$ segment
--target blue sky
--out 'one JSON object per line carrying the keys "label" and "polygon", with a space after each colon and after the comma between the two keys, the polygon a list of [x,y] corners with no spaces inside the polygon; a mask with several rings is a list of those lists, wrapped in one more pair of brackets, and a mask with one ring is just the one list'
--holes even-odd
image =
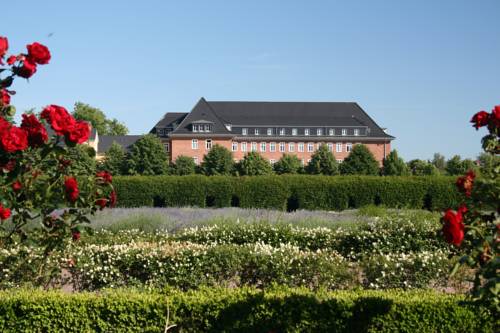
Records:
{"label": "blue sky", "polygon": [[405,159],[431,158],[435,151],[449,157],[455,154],[474,158],[480,151],[480,139],[485,132],[476,132],[468,123],[472,114],[482,109],[489,111],[500,102],[500,0],[481,1],[381,1],[215,1],[31,1],[27,0],[21,5],[2,5],[0,35],[9,37],[12,52],[24,51],[25,45],[33,41],[44,43],[52,50],[53,58],[49,65],[41,67],[29,83],[18,80],[14,87],[18,93],[12,101],[20,110],[57,103],[70,109],[77,100],[100,108],[109,116],[123,121],[133,134],[146,133],[167,111],[189,111],[202,95],[208,100],[323,101],[356,101],[383,127],[396,137],[394,145]]}

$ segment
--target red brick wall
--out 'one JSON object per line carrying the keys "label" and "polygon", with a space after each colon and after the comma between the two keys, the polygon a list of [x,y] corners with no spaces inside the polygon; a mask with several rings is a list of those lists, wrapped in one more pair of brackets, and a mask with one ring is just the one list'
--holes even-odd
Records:
{"label": "red brick wall", "polygon": [[[278,161],[284,153],[279,151],[279,147],[280,141],[268,140],[253,140],[235,140],[238,144],[238,150],[233,152],[234,160],[240,160],[248,152],[251,151],[251,142],[257,142],[257,152],[267,159]],[[209,151],[205,147],[205,139],[198,139],[198,149],[192,149],[192,138],[180,139],[176,138],[171,140],[170,149],[171,157],[173,161],[180,155],[188,156],[197,158],[199,163],[203,160],[203,156]],[[298,141],[293,141],[295,147],[294,152],[289,152],[289,142],[285,142],[285,153],[297,155],[298,159],[303,159],[306,165],[313,152],[307,152],[308,143],[314,143],[314,152],[318,146],[318,142],[296,140]],[[383,160],[385,151],[385,157],[391,151],[390,142],[386,143],[382,142],[374,142],[364,143],[361,141],[356,141],[351,144],[360,143],[365,144],[379,162],[381,164]],[[336,159],[343,160],[350,154],[346,150],[346,142],[342,142],[342,152],[336,152],[336,142],[331,142],[333,145],[333,153]],[[232,139],[212,138],[212,145],[219,144],[232,151]],[[276,142],[276,152],[270,152],[270,142]],[[299,142],[304,142],[304,152],[298,152],[298,146]],[[245,152],[241,151],[241,142],[247,142],[247,151]],[[261,143],[266,142],[266,152],[261,152]]]}

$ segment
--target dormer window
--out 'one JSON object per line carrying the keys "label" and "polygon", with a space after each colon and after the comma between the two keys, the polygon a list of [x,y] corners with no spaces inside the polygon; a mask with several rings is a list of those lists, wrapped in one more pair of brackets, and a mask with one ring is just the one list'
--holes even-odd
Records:
{"label": "dormer window", "polygon": [[207,123],[204,121],[200,121],[200,122],[192,124],[192,132],[196,133],[211,132],[213,128],[213,124],[209,123]]}
{"label": "dormer window", "polygon": [[292,128],[292,135],[295,136],[297,135],[297,129],[296,128]]}
{"label": "dormer window", "polygon": [[267,128],[267,135],[270,136],[272,135],[272,128]]}
{"label": "dormer window", "polygon": [[255,135],[259,135],[259,129],[257,128],[255,128],[254,133]]}
{"label": "dormer window", "polygon": [[286,135],[285,134],[285,128],[280,128],[279,134],[282,136]]}
{"label": "dormer window", "polygon": [[323,132],[321,128],[318,128],[317,131],[317,135],[320,136],[324,133]]}
{"label": "dormer window", "polygon": [[347,129],[342,129],[342,136],[346,136],[347,134]]}
{"label": "dormer window", "polygon": [[246,128],[242,128],[242,135],[247,135],[248,133],[248,129]]}
{"label": "dormer window", "polygon": [[305,136],[309,136],[310,133],[309,128],[305,128],[307,129],[304,129],[304,134]]}
{"label": "dormer window", "polygon": [[336,133],[335,132],[333,128],[330,128],[329,131],[329,135],[332,136]]}
{"label": "dormer window", "polygon": [[192,127],[192,132],[198,132],[199,130],[198,125],[197,124],[193,124]]}
{"label": "dormer window", "polygon": [[354,136],[359,136],[359,129],[354,129]]}

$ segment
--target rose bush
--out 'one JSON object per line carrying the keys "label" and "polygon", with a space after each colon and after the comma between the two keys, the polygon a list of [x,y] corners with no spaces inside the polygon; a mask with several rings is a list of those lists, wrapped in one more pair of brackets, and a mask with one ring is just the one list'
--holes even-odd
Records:
{"label": "rose bush", "polygon": [[[443,226],[442,231],[447,242],[454,245],[463,255],[453,270],[452,275],[456,272],[459,266],[466,264],[475,270],[475,275],[471,292],[471,297],[473,301],[486,306],[496,315],[500,310],[499,294],[500,290],[500,259],[499,255],[500,239],[500,167],[498,166],[492,171],[483,172],[477,176],[472,170],[457,179],[456,184],[459,191],[465,194],[466,201],[458,208],[456,212],[450,209],[446,211],[442,219]],[[494,155],[500,154],[500,145],[499,141],[500,129],[500,105],[496,105],[490,113],[483,111],[477,112],[470,121],[477,130],[482,127],[487,127],[489,132],[482,140],[482,146],[485,152]]]}
{"label": "rose bush", "polygon": [[[48,64],[51,58],[49,48],[37,42],[27,45],[27,52],[14,55],[7,55],[9,47],[7,37],[0,37],[0,229],[0,249],[7,249],[22,244],[43,249],[43,254],[39,259],[29,263],[37,274],[34,283],[48,285],[61,269],[60,265],[50,266],[50,256],[66,247],[67,241],[77,241],[84,224],[89,222],[88,216],[98,209],[113,206],[117,199],[109,173],[96,175],[92,174],[87,170],[71,168],[71,160],[67,157],[71,148],[88,140],[90,133],[90,126],[85,122],[75,120],[64,107],[53,105],[46,106],[39,116],[32,114],[23,114],[21,125],[17,127],[13,119],[16,108],[10,104],[15,91],[10,89],[16,77],[29,78],[37,71],[38,65]],[[55,134],[49,137],[49,126]]]}

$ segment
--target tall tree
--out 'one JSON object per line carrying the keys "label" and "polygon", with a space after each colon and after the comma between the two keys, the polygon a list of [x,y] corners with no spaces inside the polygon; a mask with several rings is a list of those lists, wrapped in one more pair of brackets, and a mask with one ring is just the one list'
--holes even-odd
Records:
{"label": "tall tree", "polygon": [[105,154],[103,160],[98,162],[98,170],[105,170],[110,172],[114,175],[120,175],[125,173],[125,169],[126,167],[125,163],[126,159],[126,153],[122,146],[115,142],[113,142],[109,149]]}
{"label": "tall tree", "polygon": [[162,143],[159,138],[152,134],[147,134],[137,141],[130,147],[130,151],[127,155],[126,168],[126,173],[133,175],[157,175],[166,174],[168,170],[168,156]]}
{"label": "tall tree", "polygon": [[409,175],[409,169],[408,167],[402,158],[398,156],[397,150],[392,150],[383,161],[383,168],[382,170],[384,175],[389,176],[396,176]]}
{"label": "tall tree", "polygon": [[445,157],[441,154],[439,153],[435,153],[433,157],[432,164],[441,172],[439,173],[444,173],[446,168],[446,161]]}
{"label": "tall tree", "polygon": [[471,169],[477,169],[477,167],[475,163],[471,160],[469,159],[464,159],[463,161],[459,155],[455,155],[449,160],[448,160],[446,168],[446,172],[450,175],[461,175]]}
{"label": "tall tree", "polygon": [[128,128],[122,123],[115,119],[108,119],[104,113],[100,109],[81,102],[76,102],[74,108],[73,115],[76,119],[89,121],[97,131],[99,135],[126,135],[128,132]]}
{"label": "tall tree", "polygon": [[327,145],[322,144],[317,151],[312,154],[311,159],[306,168],[306,172],[310,174],[337,175],[339,173],[338,164],[332,152],[330,152]]}
{"label": "tall tree", "polygon": [[374,156],[365,145],[359,144],[354,146],[351,152],[348,156],[340,165],[340,170],[341,174],[360,175],[379,175],[379,165]]}
{"label": "tall tree", "polygon": [[426,161],[418,159],[415,159],[408,162],[408,167],[412,175],[418,176],[435,175],[439,175],[439,171],[435,166],[434,164],[428,161]]}
{"label": "tall tree", "polygon": [[237,168],[239,175],[257,176],[258,175],[268,175],[273,173],[273,168],[269,161],[261,156],[258,152],[250,152],[245,155],[243,159],[238,163]]}
{"label": "tall tree", "polygon": [[279,161],[276,162],[273,167],[275,172],[278,174],[293,174],[300,173],[302,168],[301,161],[296,155],[290,154],[283,154]]}
{"label": "tall tree", "polygon": [[232,153],[226,148],[216,143],[204,157],[201,166],[201,170],[203,174],[208,175],[230,175],[233,171],[234,163]]}

